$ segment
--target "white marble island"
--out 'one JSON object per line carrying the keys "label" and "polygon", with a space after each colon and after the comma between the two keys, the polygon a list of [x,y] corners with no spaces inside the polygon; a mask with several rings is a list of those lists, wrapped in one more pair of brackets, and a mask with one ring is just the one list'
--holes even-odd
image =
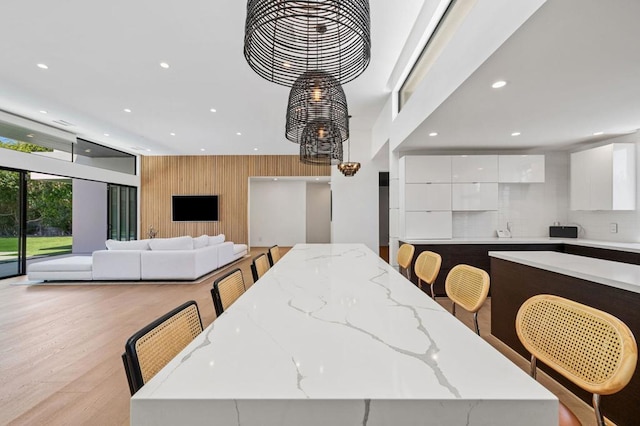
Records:
{"label": "white marble island", "polygon": [[188,424],[227,425],[514,425],[557,425],[557,399],[393,269],[364,245],[297,245],[231,307],[131,399],[131,424],[136,425]]}

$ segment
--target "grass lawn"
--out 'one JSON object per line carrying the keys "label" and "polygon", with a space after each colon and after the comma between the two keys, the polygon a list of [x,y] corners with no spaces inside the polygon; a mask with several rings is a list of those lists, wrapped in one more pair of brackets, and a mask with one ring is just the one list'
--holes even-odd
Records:
{"label": "grass lawn", "polygon": [[[72,236],[60,237],[33,237],[27,236],[27,257],[47,255],[71,253],[72,245]],[[0,238],[0,254],[5,255],[13,256],[17,255],[18,242],[18,238]]]}

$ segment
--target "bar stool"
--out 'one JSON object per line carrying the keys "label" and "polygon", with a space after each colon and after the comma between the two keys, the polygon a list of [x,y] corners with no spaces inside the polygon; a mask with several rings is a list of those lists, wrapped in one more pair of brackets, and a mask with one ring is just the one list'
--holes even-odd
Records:
{"label": "bar stool", "polygon": [[418,287],[422,289],[422,281],[430,285],[431,295],[433,299],[435,299],[434,284],[439,273],[442,261],[441,256],[437,253],[430,251],[424,251],[418,255],[414,265],[414,270],[418,280]]}
{"label": "bar stool", "polygon": [[404,269],[404,275],[406,275],[407,279],[411,280],[411,263],[413,259],[415,248],[413,245],[405,243],[401,245],[398,251],[397,256],[397,261],[400,268],[401,274]]}
{"label": "bar stool", "polygon": [[[592,399],[597,425],[604,426],[605,422],[600,409],[600,396],[613,394],[623,389],[630,382],[635,370],[638,356],[636,341],[630,329],[619,319],[607,313],[562,297],[543,294],[534,296],[524,302],[519,309],[516,318],[516,332],[522,344],[531,354],[531,377],[536,378],[536,361],[539,360],[581,388],[593,394]],[[573,413],[561,403],[559,417],[561,426],[580,423]]]}
{"label": "bar stool", "polygon": [[219,316],[241,296],[246,290],[242,272],[239,268],[233,270],[214,281],[211,291],[213,302],[217,317]]}
{"label": "bar stool", "polygon": [[446,278],[445,283],[445,289],[447,296],[453,301],[452,313],[455,317],[456,304],[458,304],[466,310],[473,313],[476,334],[480,335],[478,320],[478,312],[486,299],[489,291],[490,283],[490,279],[487,272],[479,268],[464,264],[460,264],[451,269]]}

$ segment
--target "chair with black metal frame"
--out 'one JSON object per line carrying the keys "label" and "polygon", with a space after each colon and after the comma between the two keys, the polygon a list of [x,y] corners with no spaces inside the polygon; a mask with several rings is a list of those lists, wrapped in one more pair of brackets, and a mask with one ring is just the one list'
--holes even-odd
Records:
{"label": "chair with black metal frame", "polygon": [[214,281],[211,291],[213,302],[217,318],[244,293],[246,289],[242,272],[238,267]]}
{"label": "chair with black metal frame", "polygon": [[127,340],[122,358],[129,385],[131,395],[133,395],[182,350],[203,330],[202,322],[196,302],[192,300],[181,305],[157,319],[135,333]]}
{"label": "chair with black metal frame", "polygon": [[279,261],[281,257],[280,255],[280,251],[278,245],[273,245],[275,246],[270,247],[267,253],[269,262],[272,267],[276,264],[275,263]]}
{"label": "chair with black metal frame", "polygon": [[251,267],[252,274],[254,283],[258,281],[258,279],[264,275],[270,268],[270,266],[267,255],[263,253],[255,257],[252,262]]}

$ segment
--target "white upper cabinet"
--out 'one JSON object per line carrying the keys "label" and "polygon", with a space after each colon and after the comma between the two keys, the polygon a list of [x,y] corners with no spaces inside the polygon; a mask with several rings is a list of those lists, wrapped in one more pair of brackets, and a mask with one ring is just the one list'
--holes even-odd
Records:
{"label": "white upper cabinet", "polygon": [[452,210],[457,211],[481,211],[498,210],[498,183],[454,183],[452,186]]}
{"label": "white upper cabinet", "polygon": [[404,236],[409,239],[448,239],[452,238],[452,211],[421,211],[419,212],[406,212]]}
{"label": "white upper cabinet", "polygon": [[452,182],[458,183],[493,182],[498,182],[498,155],[462,155],[451,157]]}
{"label": "white upper cabinet", "polygon": [[406,211],[444,211],[451,210],[451,184],[436,184],[405,184],[405,202],[404,206]]}
{"label": "white upper cabinet", "polygon": [[544,155],[498,155],[498,182],[503,183],[543,183],[545,180],[545,160]]}
{"label": "white upper cabinet", "polygon": [[635,210],[635,184],[636,180],[635,163],[635,145],[628,143],[606,145],[591,149],[571,154],[570,185],[570,202],[571,210]]}
{"label": "white upper cabinet", "polygon": [[418,156],[405,156],[400,159],[400,169],[404,168],[405,183],[447,183],[451,182],[451,156],[436,156],[420,155]]}

